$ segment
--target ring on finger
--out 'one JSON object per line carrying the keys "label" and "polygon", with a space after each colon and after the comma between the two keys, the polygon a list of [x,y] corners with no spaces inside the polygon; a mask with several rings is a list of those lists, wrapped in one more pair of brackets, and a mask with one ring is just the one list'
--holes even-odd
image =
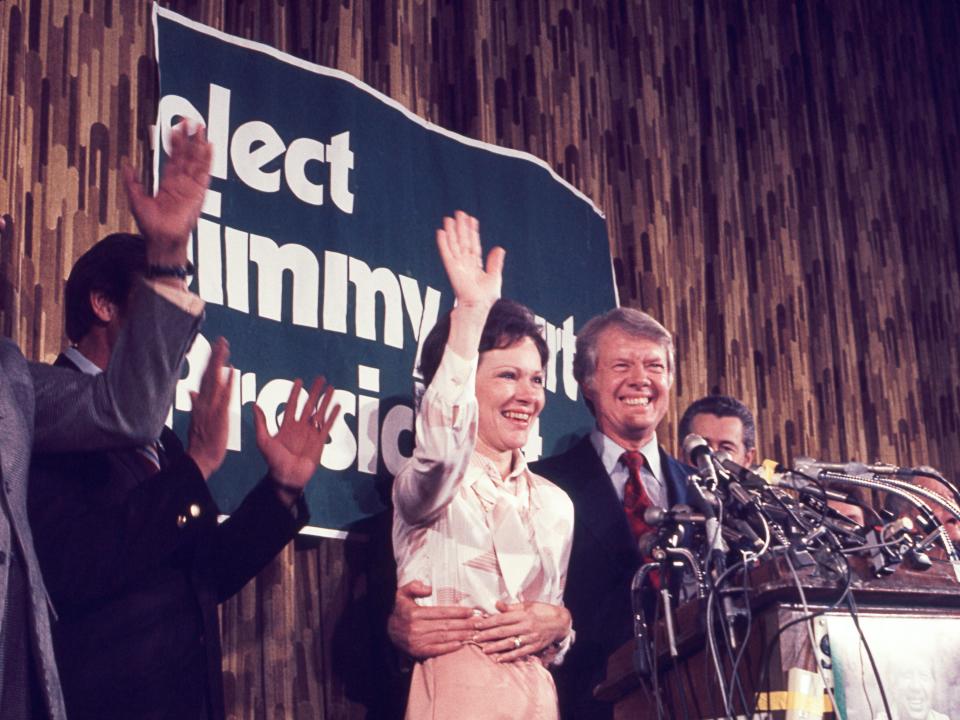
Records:
{"label": "ring on finger", "polygon": [[516,635],[513,639],[515,649],[519,649],[522,645],[522,640],[520,635]]}

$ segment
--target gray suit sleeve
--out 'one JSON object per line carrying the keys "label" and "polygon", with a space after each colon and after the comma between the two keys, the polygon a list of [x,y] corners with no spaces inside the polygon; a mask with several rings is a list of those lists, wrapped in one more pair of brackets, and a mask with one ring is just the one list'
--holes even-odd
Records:
{"label": "gray suit sleeve", "polygon": [[133,292],[128,315],[106,371],[98,376],[90,376],[38,363],[31,363],[36,399],[34,450],[46,452],[101,449],[150,442],[158,437],[170,407],[183,358],[199,329],[202,317],[190,314],[162,297],[143,282]]}

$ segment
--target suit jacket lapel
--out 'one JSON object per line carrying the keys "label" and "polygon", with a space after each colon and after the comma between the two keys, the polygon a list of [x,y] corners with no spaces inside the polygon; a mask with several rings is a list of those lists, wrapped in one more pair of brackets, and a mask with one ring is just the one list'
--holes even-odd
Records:
{"label": "suit jacket lapel", "polygon": [[577,481],[564,488],[570,494],[574,504],[576,516],[575,521],[586,531],[593,535],[600,544],[612,553],[618,553],[634,545],[621,503],[605,469],[590,440],[586,435],[569,453],[571,473],[577,475]]}
{"label": "suit jacket lapel", "polygon": [[660,450],[661,466],[665,483],[667,487],[668,497],[670,506],[680,503],[685,504],[687,500],[687,482],[688,473],[685,466],[666,453],[661,446]]}

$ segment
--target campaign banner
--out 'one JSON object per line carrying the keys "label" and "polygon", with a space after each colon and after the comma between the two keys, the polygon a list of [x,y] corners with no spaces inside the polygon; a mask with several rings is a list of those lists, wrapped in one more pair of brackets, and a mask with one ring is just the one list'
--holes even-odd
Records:
{"label": "campaign banner", "polygon": [[439,317],[454,301],[434,241],[442,218],[460,208],[478,218],[485,252],[497,244],[507,249],[503,295],[526,304],[542,321],[550,355],[546,374],[547,404],[525,450],[529,460],[567,448],[572,438],[593,425],[571,373],[576,331],[586,320],[617,305],[604,218],[592,203],[538,158],[461,136],[429,123],[352,76],[298,59],[267,46],[225,34],[155,6],[154,21],[160,84],[155,170],[167,159],[169,130],[184,117],[204,124],[214,148],[211,184],[191,247],[197,271],[191,286],[206,302],[206,320],[177,389],[172,421],[182,435],[189,422],[190,390],[197,388],[213,339],[222,334],[230,341],[234,380],[228,457],[209,484],[224,513],[232,511],[262,476],[266,467],[256,448],[251,402],[260,405],[274,430],[295,379],[323,374],[337,389],[335,400],[343,407],[317,473],[305,490],[314,533],[341,537],[354,523],[388,508],[391,479],[412,452],[415,386],[420,345]]}

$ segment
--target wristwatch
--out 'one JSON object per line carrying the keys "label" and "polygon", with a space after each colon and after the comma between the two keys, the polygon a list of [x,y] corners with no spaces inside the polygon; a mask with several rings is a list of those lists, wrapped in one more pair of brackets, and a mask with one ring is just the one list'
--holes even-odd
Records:
{"label": "wristwatch", "polygon": [[188,260],[185,265],[160,265],[152,264],[148,265],[145,275],[147,279],[174,277],[184,281],[190,276],[194,275],[196,271],[195,266]]}

